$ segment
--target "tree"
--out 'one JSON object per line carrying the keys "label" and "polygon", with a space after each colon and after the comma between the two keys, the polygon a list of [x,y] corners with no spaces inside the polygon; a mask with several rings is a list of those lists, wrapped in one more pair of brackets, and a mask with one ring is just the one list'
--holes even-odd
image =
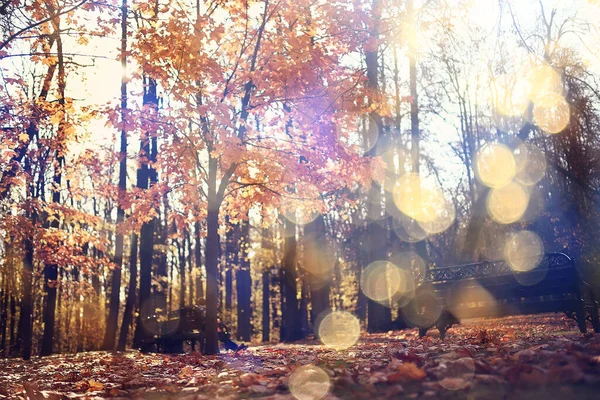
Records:
{"label": "tree", "polygon": [[[114,349],[115,343],[115,336],[117,331],[119,307],[120,303],[121,269],[123,264],[124,236],[122,230],[122,225],[125,214],[124,206],[119,202],[117,206],[116,234],[115,245],[115,254],[114,261],[115,267],[112,274],[110,303],[106,329],[103,346],[104,350],[110,350]],[[121,129],[119,161],[119,180],[118,184],[119,196],[119,200],[125,197],[127,181],[127,125],[126,121],[127,105],[127,83],[125,75],[127,63],[127,13],[128,11],[127,0],[122,0],[121,11],[121,65],[124,72],[121,81]]]}

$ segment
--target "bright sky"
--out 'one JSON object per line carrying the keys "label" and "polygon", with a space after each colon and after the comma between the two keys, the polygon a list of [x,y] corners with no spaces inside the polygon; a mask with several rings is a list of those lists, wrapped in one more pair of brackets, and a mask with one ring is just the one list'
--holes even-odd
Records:
{"label": "bright sky", "polygon": [[[120,81],[122,74],[120,63],[116,59],[118,55],[120,42],[118,32],[107,37],[92,37],[88,46],[75,45],[75,38],[67,45],[77,53],[97,55],[93,67],[81,69],[80,80],[69,78],[68,83],[69,95],[79,100],[81,105],[104,104],[110,102],[117,105],[120,94]],[[484,46],[485,50],[478,59],[490,61],[493,57],[499,34],[501,39],[516,38],[512,33],[513,23],[506,3],[501,14],[498,0],[446,0],[448,13],[455,13],[459,4],[470,3],[470,10],[465,19],[458,18],[454,23],[457,34],[466,36],[478,25],[486,35]],[[458,120],[448,105],[447,122],[435,117],[422,123],[423,128],[428,129],[439,143],[429,142],[424,144],[424,150],[433,156],[443,156],[444,161],[443,166],[446,170],[448,178],[456,177],[464,168],[458,159],[452,153],[447,143],[458,140],[457,133]],[[567,16],[575,16],[595,25],[600,21],[600,1],[592,0],[542,0],[547,15],[554,6],[559,10],[556,20],[561,21]],[[597,25],[594,29],[584,30],[566,37],[563,44],[576,47],[589,62],[590,68],[600,73],[600,57],[595,51],[600,45],[600,33]],[[517,23],[522,26],[524,34],[531,31],[538,22],[540,7],[538,0],[513,0],[511,3]],[[92,146],[112,140],[114,132],[104,126],[104,122],[99,121],[91,124],[90,129],[91,135],[82,147]],[[424,35],[419,38],[422,59],[428,56],[424,53],[433,50],[428,41],[436,38],[429,38]],[[134,88],[130,85],[130,92],[138,91],[128,100],[141,102],[140,88]],[[408,81],[408,63],[403,61],[403,79]],[[468,67],[485,72],[486,65],[474,65]],[[444,9],[436,8],[428,12],[435,17]],[[81,57],[78,61],[87,64],[93,60],[88,57]],[[425,0],[415,1],[416,8],[423,4]],[[404,129],[408,128],[408,119],[404,119]],[[510,45],[517,52],[516,41]],[[6,66],[7,61],[2,61],[1,66]],[[453,162],[448,162],[448,155]],[[475,62],[479,57],[473,57]]]}

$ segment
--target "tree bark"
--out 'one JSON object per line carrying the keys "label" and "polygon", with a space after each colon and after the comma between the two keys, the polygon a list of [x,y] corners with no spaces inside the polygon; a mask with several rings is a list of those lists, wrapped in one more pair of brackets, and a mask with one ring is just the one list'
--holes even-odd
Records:
{"label": "tree bark", "polygon": [[129,282],[126,303],[117,346],[117,351],[125,351],[127,340],[129,332],[129,328],[133,322],[135,303],[136,305],[137,275],[137,264],[138,242],[138,236],[134,233],[131,238],[131,244],[129,264]]}
{"label": "tree bark", "polygon": [[[153,218],[145,223],[141,226],[139,242],[140,276],[139,303],[139,309],[134,336],[134,347],[139,348],[141,345],[141,340],[149,334],[144,325],[143,320],[148,314],[148,312],[154,311],[154,305],[150,303],[152,267],[154,248],[154,232],[157,218]],[[150,150],[150,133],[146,132],[141,144],[140,165],[137,174],[137,187],[146,190],[148,189],[152,181],[156,181],[152,169],[148,163],[152,156]],[[157,104],[156,85],[155,79],[144,77],[145,82],[143,104],[149,107],[156,107]]]}
{"label": "tree bark", "polygon": [[206,334],[205,353],[208,355],[218,354],[217,327],[218,293],[218,284],[217,280],[218,270],[218,251],[219,243],[218,226],[219,202],[217,198],[217,160],[211,156],[209,160],[208,179],[208,192],[207,233],[205,253],[206,271]]}
{"label": "tree bark", "polygon": [[284,243],[283,270],[283,285],[285,302],[282,310],[283,328],[284,336],[280,339],[285,342],[291,342],[296,341],[302,338],[300,311],[297,296],[297,282],[298,278],[297,267],[297,245],[295,233],[295,225],[291,222],[286,220],[284,223],[284,230],[291,234],[286,237]]}
{"label": "tree bark", "polygon": [[270,306],[271,302],[270,295],[270,273],[268,268],[263,271],[262,276],[262,337],[262,342],[270,342]]}
{"label": "tree bark", "polygon": [[[320,265],[309,265],[309,263],[315,262],[322,263],[328,263],[334,259],[330,255],[330,249],[328,244],[328,240],[325,229],[324,217],[321,215],[311,223],[305,226],[304,235],[304,252],[310,256],[305,258],[305,267],[310,288],[311,310],[310,319],[314,333],[318,336],[318,322],[325,312],[331,308],[330,302],[331,282],[331,274],[321,275],[314,274],[322,268]],[[328,265],[330,266],[333,273],[333,265]],[[322,259],[323,255],[327,258]]]}
{"label": "tree bark", "polygon": [[[62,40],[60,34],[60,20],[56,19],[52,23],[57,34],[58,82],[58,102],[61,108],[63,114],[62,119],[59,123],[57,140],[59,148],[56,149],[56,160],[53,181],[54,185],[53,189],[52,202],[56,204],[60,204],[60,189],[62,181],[62,170],[64,163],[64,156],[65,134],[64,130],[65,118],[65,73]],[[40,357],[52,354],[53,348],[53,339],[54,335],[58,277],[58,265],[46,263],[44,267],[44,286],[46,293],[46,299],[43,316],[44,328],[40,353]],[[50,226],[55,229],[59,229],[59,220],[57,215],[52,221]]]}
{"label": "tree bark", "polygon": [[[367,203],[370,209],[368,214],[377,220],[369,221],[366,232],[367,254],[367,261],[372,262],[387,259],[386,239],[387,235],[386,231],[378,220],[382,213],[382,198],[380,185],[373,180]],[[372,19],[372,25],[370,35],[370,42],[365,52],[365,59],[367,71],[367,86],[370,91],[369,104],[373,103],[379,95],[378,74],[379,67],[378,58],[378,29],[381,13],[381,6],[378,0],[373,0],[371,9]],[[367,326],[369,332],[380,332],[389,330],[391,325],[391,314],[390,309],[368,298],[367,305]],[[382,142],[384,132],[382,118],[375,109],[369,113],[369,130],[378,132],[377,141],[368,155],[376,155]]]}
{"label": "tree bark", "polygon": [[225,297],[224,306],[225,310],[229,311],[232,309],[233,297],[233,270],[238,268],[239,264],[239,256],[240,229],[239,224],[231,225],[226,217],[228,228],[226,235],[225,246],[225,284],[224,293]]}
{"label": "tree bark", "polygon": [[202,279],[202,263],[201,256],[202,252],[201,239],[200,231],[201,233],[201,226],[200,222],[195,222],[194,227],[195,244],[194,249],[196,268],[196,300],[197,304],[200,299],[204,299],[204,289]]}
{"label": "tree bark", "polygon": [[185,236],[185,232],[182,240],[178,240],[177,243],[178,256],[179,266],[180,290],[179,304],[179,308],[182,309],[185,307],[185,300],[186,278],[186,268],[185,249],[186,243]]}
{"label": "tree bark", "polygon": [[[119,178],[118,187],[119,195],[117,203],[117,214],[114,263],[116,266],[113,270],[111,285],[111,289],[109,311],[103,345],[103,350],[113,350],[115,346],[115,338],[117,330],[120,302],[121,270],[123,262],[124,238],[121,228],[125,213],[122,202],[126,192],[127,176],[127,138],[126,119],[127,97],[127,81],[124,73],[121,80],[121,119],[122,127],[120,140],[119,167]],[[126,57],[127,51],[127,0],[122,0],[121,13],[121,67],[125,71],[127,61]]]}
{"label": "tree bark", "polygon": [[241,236],[239,242],[239,267],[236,276],[237,302],[237,313],[238,325],[237,336],[239,340],[250,342],[252,333],[251,324],[252,309],[251,306],[251,293],[252,283],[250,271],[250,261],[247,257],[247,244],[249,244],[249,221],[245,221],[240,223],[242,225],[240,230]]}

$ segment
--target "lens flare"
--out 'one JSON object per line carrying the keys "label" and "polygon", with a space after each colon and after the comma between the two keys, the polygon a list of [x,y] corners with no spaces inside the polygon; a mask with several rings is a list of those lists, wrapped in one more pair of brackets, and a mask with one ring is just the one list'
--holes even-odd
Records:
{"label": "lens flare", "polygon": [[492,189],[489,193],[487,201],[487,208],[490,215],[496,222],[503,224],[509,224],[518,221],[525,214],[529,201],[529,193],[524,187],[517,183],[513,182],[500,188]]}
{"label": "lens flare", "polygon": [[514,157],[510,149],[503,145],[496,143],[490,143],[483,146],[477,153],[475,163],[476,176],[480,182],[487,186],[494,188],[500,188],[510,183],[515,175],[516,170]]}
{"label": "lens flare", "polygon": [[505,116],[510,116],[514,117],[523,115],[527,108],[529,103],[529,86],[527,80],[514,74],[505,74],[497,77],[493,80],[491,86],[495,109],[498,114]]}
{"label": "lens flare", "polygon": [[420,289],[415,293],[415,297],[407,306],[402,309],[403,315],[406,321],[417,327],[428,328],[434,325],[441,315],[442,311],[442,306],[432,290],[424,289]]}
{"label": "lens flare", "polygon": [[513,153],[515,158],[516,170],[515,180],[523,185],[529,186],[533,186],[543,178],[546,172],[547,164],[545,156],[539,148],[533,145],[523,143],[517,147]]}
{"label": "lens flare", "polygon": [[544,247],[542,241],[536,233],[530,231],[524,230],[512,234],[508,239],[504,247],[504,255],[506,260],[515,272],[527,272],[532,270],[538,266],[542,259],[544,254]]}
{"label": "lens flare", "polygon": [[425,181],[417,173],[408,173],[401,176],[397,182],[393,192],[393,198],[398,209],[408,216],[418,221],[425,222],[433,221],[437,215],[436,211],[444,208],[446,200],[441,189],[435,185]]}
{"label": "lens flare", "polygon": [[544,131],[551,134],[555,134],[564,130],[569,123],[570,115],[570,108],[565,98],[559,94],[555,93],[547,93],[538,97],[533,108],[533,115],[535,124]]}
{"label": "lens flare", "polygon": [[324,287],[326,285],[331,281],[333,269],[335,262],[333,251],[328,245],[328,243],[320,238],[314,236],[316,235],[305,234],[304,249],[304,257],[303,262],[300,266],[303,270],[309,274],[310,278],[311,286],[316,289]]}
{"label": "lens flare", "polygon": [[378,302],[387,306],[391,306],[390,301],[395,294],[399,292],[404,292],[406,288],[406,281],[403,275],[397,266],[387,261],[375,261],[367,266],[361,274],[360,286],[363,293],[372,300]]}
{"label": "lens flare", "polygon": [[473,317],[470,315],[471,307],[480,307],[484,306],[488,308],[490,317],[498,315],[498,311],[495,307],[496,303],[494,298],[491,293],[475,280],[467,280],[458,285],[457,290],[453,291],[456,295],[451,297],[449,303],[448,308],[453,315],[460,320]]}
{"label": "lens flare", "polygon": [[400,218],[393,218],[392,223],[393,230],[400,240],[410,243],[415,243],[420,241],[424,239],[428,236],[427,232],[423,229],[417,221],[401,213]]}
{"label": "lens flare", "polygon": [[325,346],[338,350],[342,350],[353,346],[358,340],[360,336],[360,321],[355,316],[348,312],[340,311],[333,311],[325,316],[318,327],[319,337]]}
{"label": "lens flare", "polygon": [[377,143],[379,136],[379,130],[376,122],[373,118],[369,116],[369,119],[367,125],[363,131],[363,139],[364,151],[366,152],[370,151],[374,148]]}
{"label": "lens flare", "polygon": [[286,219],[298,225],[305,225],[313,221],[324,211],[325,205],[321,197],[317,187],[309,183],[301,182],[296,185],[295,193],[287,196],[282,196],[280,202],[280,211]]}
{"label": "lens flare", "polygon": [[289,378],[288,384],[290,392],[297,400],[316,400],[324,398],[329,392],[331,388],[331,383],[328,374],[320,368],[312,364],[308,364],[295,369],[292,373]]}
{"label": "lens flare", "polygon": [[439,208],[434,211],[434,218],[430,221],[418,221],[418,223],[423,230],[427,233],[431,235],[441,233],[447,230],[453,223],[455,219],[456,215],[455,207],[453,202],[444,197],[443,202],[443,206]]}
{"label": "lens flare", "polygon": [[450,360],[445,363],[446,368],[438,376],[438,384],[448,390],[461,390],[468,386],[473,379],[475,374],[475,365],[474,360],[470,357],[463,357],[456,360]]}
{"label": "lens flare", "polygon": [[405,283],[403,290],[396,293],[392,300],[394,305],[401,307],[405,306],[414,298],[416,287],[416,285],[413,277],[422,275],[426,269],[424,260],[414,252],[401,252],[391,255],[391,262],[398,267],[400,273]]}
{"label": "lens flare", "polygon": [[558,72],[547,64],[543,64],[541,65],[533,66],[527,78],[529,86],[529,99],[535,103],[537,103],[542,98],[551,93],[557,94],[562,92],[562,80]]}

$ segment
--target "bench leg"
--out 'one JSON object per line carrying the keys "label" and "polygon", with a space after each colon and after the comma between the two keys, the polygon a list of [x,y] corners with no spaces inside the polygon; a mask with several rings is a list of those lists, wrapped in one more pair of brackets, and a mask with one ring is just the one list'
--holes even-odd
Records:
{"label": "bench leg", "polygon": [[585,334],[587,332],[586,321],[586,316],[585,307],[582,303],[577,309],[575,312],[576,320],[578,326],[580,331]]}
{"label": "bench leg", "polygon": [[419,328],[419,338],[422,338],[427,335],[426,334],[428,330],[428,328]]}
{"label": "bench leg", "polygon": [[452,327],[453,324],[458,322],[452,314],[446,311],[447,312],[443,312],[441,316],[436,325],[436,326],[440,333],[440,337],[442,341],[445,339],[445,336],[448,329]]}
{"label": "bench leg", "polygon": [[447,331],[449,327],[445,326],[440,326],[438,328],[440,335],[441,340],[443,341],[445,340],[445,336]]}
{"label": "bench leg", "polygon": [[600,321],[599,314],[598,305],[595,301],[593,305],[590,309],[591,316],[591,320],[593,327],[595,333],[600,333]]}

